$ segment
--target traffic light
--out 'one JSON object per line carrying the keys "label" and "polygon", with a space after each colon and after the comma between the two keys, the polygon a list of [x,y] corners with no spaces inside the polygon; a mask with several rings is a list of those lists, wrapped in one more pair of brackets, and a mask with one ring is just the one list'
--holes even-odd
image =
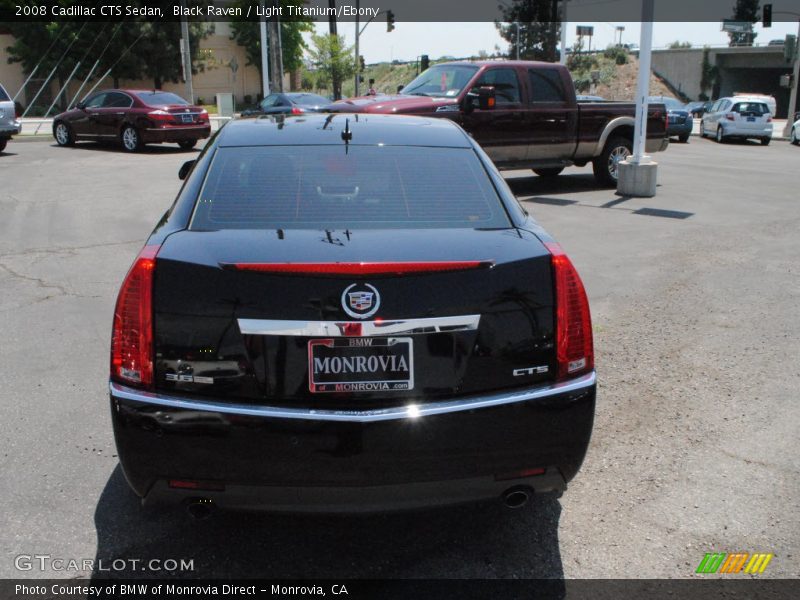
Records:
{"label": "traffic light", "polygon": [[420,58],[420,67],[421,71],[424,71],[428,69],[430,65],[429,56],[427,55],[421,55]]}
{"label": "traffic light", "polygon": [[361,72],[365,71],[365,61],[363,55],[360,55],[359,58],[359,71]]}
{"label": "traffic light", "polygon": [[772,21],[772,4],[764,4],[762,11],[762,25],[766,28],[771,27]]}
{"label": "traffic light", "polygon": [[386,14],[387,26],[387,32],[392,32],[395,28],[395,17],[393,11],[389,10]]}

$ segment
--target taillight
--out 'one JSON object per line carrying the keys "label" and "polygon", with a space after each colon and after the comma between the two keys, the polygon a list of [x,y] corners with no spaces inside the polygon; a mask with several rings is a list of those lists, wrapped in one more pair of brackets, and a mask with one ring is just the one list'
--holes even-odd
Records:
{"label": "taillight", "polygon": [[593,339],[589,304],[582,281],[568,257],[557,243],[548,242],[544,244],[551,253],[554,276],[556,307],[556,325],[557,375],[559,379],[576,376],[589,372],[594,368]]}
{"label": "taillight", "polygon": [[209,116],[207,110],[203,109],[204,110],[201,110],[198,117],[198,121],[202,122],[206,122],[209,120]]}
{"label": "taillight", "polygon": [[291,114],[296,115],[300,115],[305,113],[306,112],[302,109],[297,107],[292,107],[291,112]]}
{"label": "taillight", "polygon": [[153,280],[156,258],[160,245],[148,245],[142,249],[128,272],[119,292],[114,314],[111,349],[111,378],[119,382],[144,387],[153,387],[153,347],[152,302]]}
{"label": "taillight", "polygon": [[771,115],[767,115],[767,117],[766,122],[768,123],[772,122],[772,118]]}
{"label": "taillight", "polygon": [[170,122],[174,120],[174,116],[170,113],[166,111],[158,109],[158,110],[149,111],[148,115],[152,120]]}
{"label": "taillight", "polygon": [[726,119],[730,121],[734,121],[735,119],[735,115],[732,113],[727,113],[725,116]]}

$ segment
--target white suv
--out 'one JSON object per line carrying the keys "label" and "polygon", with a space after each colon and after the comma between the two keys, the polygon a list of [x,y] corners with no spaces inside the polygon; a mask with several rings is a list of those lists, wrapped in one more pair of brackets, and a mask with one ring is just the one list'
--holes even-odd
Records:
{"label": "white suv", "polygon": [[4,150],[8,141],[12,136],[20,133],[21,127],[20,121],[16,117],[15,105],[1,84],[0,85],[0,153]]}
{"label": "white suv", "polygon": [[701,120],[700,134],[703,138],[710,134],[720,143],[732,138],[746,138],[760,139],[762,146],[770,143],[773,131],[772,117],[767,104],[762,100],[751,100],[744,97],[728,97],[717,100]]}

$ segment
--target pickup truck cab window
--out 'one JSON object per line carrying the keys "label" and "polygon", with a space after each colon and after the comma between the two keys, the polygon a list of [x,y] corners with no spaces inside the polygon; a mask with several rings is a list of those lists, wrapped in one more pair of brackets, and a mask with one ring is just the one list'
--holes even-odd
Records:
{"label": "pickup truck cab window", "polygon": [[437,65],[426,70],[401,90],[401,95],[411,95],[456,98],[474,75],[478,68],[470,65]]}
{"label": "pickup truck cab window", "polygon": [[479,87],[490,86],[494,88],[496,97],[497,104],[517,104],[521,102],[520,87],[518,77],[515,69],[511,68],[498,68],[488,70],[484,72],[476,83],[474,87]]}
{"label": "pickup truck cab window", "polygon": [[529,69],[528,71],[532,103],[543,102],[565,102],[566,98],[559,71],[555,69]]}

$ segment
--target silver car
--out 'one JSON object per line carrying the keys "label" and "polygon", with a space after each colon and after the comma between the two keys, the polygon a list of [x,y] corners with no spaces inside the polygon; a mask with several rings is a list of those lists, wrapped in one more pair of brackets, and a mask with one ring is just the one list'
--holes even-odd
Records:
{"label": "silver car", "polygon": [[748,139],[759,139],[762,145],[770,144],[773,131],[772,117],[766,103],[759,100],[750,100],[740,97],[727,97],[717,100],[709,110],[701,119],[700,132],[701,137],[712,136],[720,143],[733,138]]}
{"label": "silver car", "polygon": [[1,83],[0,86],[0,153],[4,150],[8,141],[12,136],[20,133],[21,127],[21,123],[16,117],[15,105]]}

